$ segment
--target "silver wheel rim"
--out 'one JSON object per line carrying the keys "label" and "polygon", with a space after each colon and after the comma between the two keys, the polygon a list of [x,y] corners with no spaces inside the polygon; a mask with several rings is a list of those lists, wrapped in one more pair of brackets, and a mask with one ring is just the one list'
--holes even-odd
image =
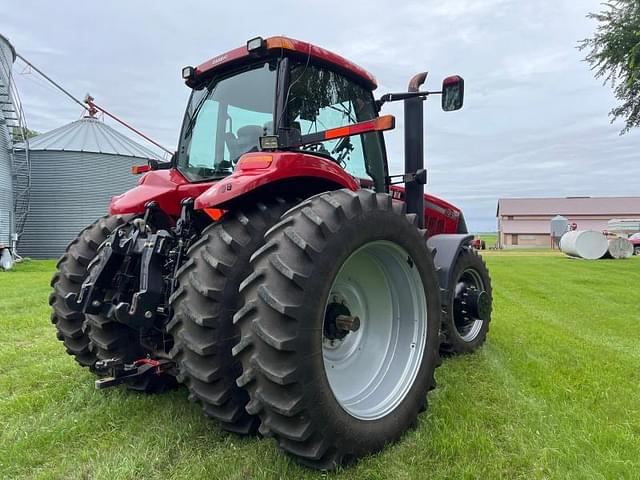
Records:
{"label": "silver wheel rim", "polygon": [[421,365],[427,338],[427,307],[422,280],[410,257],[404,249],[389,241],[376,241],[364,245],[353,253],[343,264],[333,283],[325,308],[325,317],[331,304],[340,304],[347,308],[352,316],[360,318],[360,327],[355,331],[350,331],[341,339],[329,338],[324,329],[323,336],[323,359],[327,380],[338,403],[349,415],[362,420],[374,420],[384,417],[398,407],[413,385]]}
{"label": "silver wheel rim", "polygon": [[[477,290],[481,291],[485,290],[484,282],[479,272],[473,268],[467,268],[462,273],[456,285],[455,295],[457,296],[461,290],[465,289]],[[475,317],[466,322],[454,322],[456,330],[461,339],[466,342],[471,342],[477,338],[483,326],[484,320]]]}

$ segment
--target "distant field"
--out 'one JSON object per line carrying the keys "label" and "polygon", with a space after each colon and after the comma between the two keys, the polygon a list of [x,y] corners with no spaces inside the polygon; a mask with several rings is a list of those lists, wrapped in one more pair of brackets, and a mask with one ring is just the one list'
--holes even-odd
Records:
{"label": "distant field", "polygon": [[119,387],[103,391],[93,389],[93,376],[76,365],[63,349],[49,321],[48,282],[55,266],[53,261],[35,261],[17,266],[16,271],[0,273],[0,479],[268,479],[275,478],[415,479],[499,479],[597,479],[640,478],[640,403],[637,389],[640,382],[640,313],[639,309],[640,257],[622,261],[586,261],[569,259],[553,252],[485,252],[494,283],[495,311],[487,345],[475,355],[446,359],[437,372],[438,388],[429,396],[430,408],[421,415],[416,429],[406,434],[401,441],[345,470],[325,475],[305,469],[278,452],[272,441],[240,437],[222,432],[214,422],[206,420],[182,388],[156,397],[136,394]]}

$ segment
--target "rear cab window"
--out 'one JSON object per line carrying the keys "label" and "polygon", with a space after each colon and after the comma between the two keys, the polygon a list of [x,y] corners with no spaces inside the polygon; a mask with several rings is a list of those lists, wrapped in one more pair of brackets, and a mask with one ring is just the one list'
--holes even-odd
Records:
{"label": "rear cab window", "polygon": [[[303,63],[294,63],[290,75],[290,86],[287,99],[287,125],[291,128],[299,129],[301,136],[376,118],[377,114],[372,92],[340,74],[316,65]],[[348,137],[334,139],[303,146],[301,150],[332,159],[353,176],[375,186],[376,191],[384,191],[384,165],[381,133],[377,131]]]}

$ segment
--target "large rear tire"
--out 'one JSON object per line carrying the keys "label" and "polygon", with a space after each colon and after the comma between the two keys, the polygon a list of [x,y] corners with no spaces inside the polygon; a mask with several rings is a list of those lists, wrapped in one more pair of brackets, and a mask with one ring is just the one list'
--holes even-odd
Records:
{"label": "large rear tire", "polygon": [[265,236],[266,244],[252,256],[253,271],[240,288],[245,302],[234,318],[241,331],[241,339],[233,353],[242,361],[243,373],[237,384],[247,389],[251,398],[246,410],[262,419],[260,433],[275,438],[281,448],[308,466],[327,470],[381,449],[389,442],[397,439],[416,422],[418,413],[426,408],[426,392],[435,387],[434,372],[438,362],[439,300],[435,269],[422,232],[414,224],[415,217],[403,214],[404,204],[392,202],[391,196],[365,191],[338,190],[311,198],[288,212]]}
{"label": "large rear tire", "polygon": [[84,314],[69,309],[65,303],[64,297],[69,293],[79,293],[81,286],[87,275],[90,262],[97,254],[99,246],[103,243],[113,230],[127,221],[127,218],[119,215],[102,217],[82,231],[68,246],[65,252],[56,265],[57,270],[51,281],[52,292],[49,298],[49,303],[52,308],[51,320],[57,330],[57,338],[62,341],[68,354],[72,355],[80,365],[94,371],[95,364],[98,358],[95,351],[90,346],[87,318]]}
{"label": "large rear tire", "polygon": [[206,415],[219,420],[224,429],[242,434],[252,434],[257,430],[259,419],[247,413],[245,407],[249,399],[245,391],[236,385],[235,380],[241,373],[240,362],[232,357],[231,349],[239,340],[239,330],[233,325],[232,318],[240,304],[238,289],[241,282],[249,273],[249,259],[252,253],[264,243],[264,233],[277,222],[282,214],[291,205],[282,199],[263,203],[259,202],[246,208],[241,208],[227,214],[219,221],[206,229],[199,240],[188,250],[188,260],[178,273],[179,286],[171,301],[174,314],[168,328],[174,339],[174,346],[171,353],[179,368],[179,380],[187,386],[190,392],[189,398],[200,403]]}
{"label": "large rear tire", "polygon": [[471,247],[464,247],[457,259],[451,275],[453,280],[448,304],[443,316],[442,330],[443,340],[440,349],[442,354],[451,355],[471,353],[479,349],[485,343],[491,319],[492,295],[491,280],[484,259]]}

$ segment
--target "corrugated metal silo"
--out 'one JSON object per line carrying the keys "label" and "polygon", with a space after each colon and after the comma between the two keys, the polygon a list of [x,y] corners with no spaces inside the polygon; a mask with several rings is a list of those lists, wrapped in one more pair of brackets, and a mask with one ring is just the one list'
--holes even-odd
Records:
{"label": "corrugated metal silo", "polygon": [[139,178],[131,174],[131,166],[142,163],[149,158],[160,158],[156,153],[133,141],[97,119],[86,117],[30,139],[29,152],[31,163],[31,193],[30,212],[18,245],[21,255],[36,258],[57,258],[63,253],[67,245],[85,227],[100,217],[106,214],[110,198],[133,187]]}
{"label": "corrugated metal silo", "polygon": [[13,230],[13,215],[12,162],[12,148],[10,130],[13,108],[10,93],[10,79],[12,66],[15,59],[15,52],[13,47],[5,37],[0,34],[0,243],[10,247]]}

